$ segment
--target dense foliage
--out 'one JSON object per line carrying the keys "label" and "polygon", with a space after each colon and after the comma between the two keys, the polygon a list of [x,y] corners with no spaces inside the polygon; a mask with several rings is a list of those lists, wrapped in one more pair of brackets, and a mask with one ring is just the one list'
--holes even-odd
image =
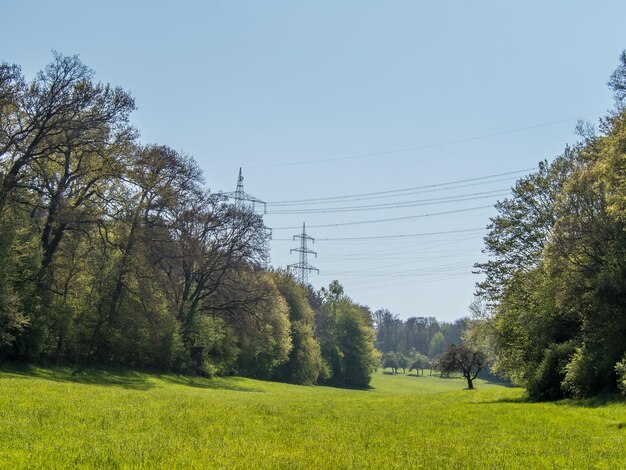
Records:
{"label": "dense foliage", "polygon": [[479,266],[486,275],[479,287],[485,307],[477,326],[486,336],[498,371],[527,388],[531,396],[538,399],[557,399],[566,396],[590,396],[605,390],[615,390],[618,385],[619,363],[626,351],[626,176],[626,111],[625,107],[626,51],[620,58],[621,63],[609,82],[615,94],[616,109],[602,119],[599,135],[588,126],[580,126],[582,141],[551,162],[542,162],[536,172],[518,181],[513,189],[511,197],[497,204],[498,215],[493,218],[485,242],[490,259]]}
{"label": "dense foliage", "polygon": [[[39,360],[80,364],[91,362],[200,372],[207,375],[233,373],[310,385],[320,380],[339,385],[366,387],[376,364],[370,313],[344,296],[311,306],[310,287],[300,286],[289,274],[267,270],[268,232],[252,208],[230,203],[222,193],[211,193],[204,188],[201,171],[193,159],[163,145],[141,145],[129,119],[136,104],[125,90],[94,82],[94,73],[77,58],[55,54],[52,62],[29,83],[16,65],[0,64],[0,359]],[[327,322],[316,326],[316,317]]]}

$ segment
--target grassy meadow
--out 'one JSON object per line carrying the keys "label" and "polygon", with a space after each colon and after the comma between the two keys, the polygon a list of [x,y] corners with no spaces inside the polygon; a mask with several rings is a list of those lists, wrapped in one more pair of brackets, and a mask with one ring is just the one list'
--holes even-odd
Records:
{"label": "grassy meadow", "polygon": [[377,373],[369,390],[349,390],[320,387],[304,387],[239,378],[206,379],[108,369],[73,373],[71,369],[21,368],[0,368],[0,468],[415,468],[626,468],[626,402],[607,400],[548,403],[527,403],[522,390],[477,380],[477,390],[467,391],[464,380]]}

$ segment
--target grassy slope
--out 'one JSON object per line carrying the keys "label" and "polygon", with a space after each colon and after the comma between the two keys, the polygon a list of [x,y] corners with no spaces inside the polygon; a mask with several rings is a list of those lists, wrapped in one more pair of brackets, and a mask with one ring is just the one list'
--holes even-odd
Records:
{"label": "grassy slope", "polygon": [[368,391],[342,390],[323,387],[302,387],[237,378],[209,380],[112,370],[72,375],[70,369],[31,369],[0,370],[0,468],[66,467],[267,468],[446,468],[626,468],[626,403],[561,402],[554,404],[524,403],[522,390],[479,382],[477,391],[466,391],[462,380],[377,374]]}

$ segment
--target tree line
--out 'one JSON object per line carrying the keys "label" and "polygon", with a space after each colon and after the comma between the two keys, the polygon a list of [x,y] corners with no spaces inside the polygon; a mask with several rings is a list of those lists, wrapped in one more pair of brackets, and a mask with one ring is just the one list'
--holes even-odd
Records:
{"label": "tree line", "polygon": [[198,164],[191,157],[159,144],[142,145],[129,119],[136,102],[124,89],[96,82],[93,73],[78,57],[55,54],[52,61],[29,82],[17,64],[0,64],[0,360],[43,360],[58,363],[82,364],[91,362],[201,372],[208,375],[232,373],[303,384],[319,382],[356,387],[366,386],[378,363],[370,310],[346,297],[338,282],[318,292],[297,283],[289,273],[268,269],[268,235],[260,216],[251,209],[230,204],[223,195],[206,190]]}
{"label": "tree line", "polygon": [[541,162],[537,171],[519,180],[512,190],[512,196],[497,203],[498,214],[492,218],[484,249],[490,256],[488,261],[477,265],[486,277],[478,286],[480,297],[474,307],[478,314],[470,329],[470,336],[490,353],[495,370],[528,389],[530,396],[538,400],[590,396],[622,386],[626,392],[626,188],[626,50],[621,54],[619,65],[608,81],[617,105],[600,120],[599,130],[585,123],[579,123],[578,132],[583,139],[550,162]]}
{"label": "tree line", "polygon": [[419,355],[434,359],[446,351],[451,344],[460,344],[469,320],[465,317],[450,323],[438,321],[435,317],[411,317],[406,320],[401,319],[387,309],[379,309],[374,312],[373,317],[376,328],[376,348],[384,354],[391,353],[413,359]]}
{"label": "tree line", "polygon": [[376,327],[376,345],[378,350],[382,352],[381,365],[382,369],[391,369],[393,374],[397,374],[399,369],[404,373],[414,370],[419,377],[427,369],[431,376],[433,371],[438,371],[441,376],[449,376],[453,373],[460,373],[467,381],[468,389],[474,389],[473,382],[482,370],[484,376],[492,376],[481,342],[476,341],[472,335],[475,331],[471,325],[476,322],[467,318],[462,318],[450,323],[437,321],[435,317],[411,317],[404,321],[386,309],[375,310],[373,317]]}

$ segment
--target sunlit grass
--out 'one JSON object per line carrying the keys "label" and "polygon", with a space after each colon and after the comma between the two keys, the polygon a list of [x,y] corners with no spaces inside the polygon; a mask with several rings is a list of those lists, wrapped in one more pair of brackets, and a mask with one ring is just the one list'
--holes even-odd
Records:
{"label": "sunlit grass", "polygon": [[525,403],[523,390],[478,381],[476,391],[467,391],[463,379],[442,379],[438,377],[376,374],[369,391],[345,390],[322,387],[303,387],[239,378],[201,379],[173,375],[107,370],[72,373],[71,369],[9,368],[0,373],[0,468],[142,467],[147,468],[421,468],[626,468],[626,403],[616,401],[544,404]]}

